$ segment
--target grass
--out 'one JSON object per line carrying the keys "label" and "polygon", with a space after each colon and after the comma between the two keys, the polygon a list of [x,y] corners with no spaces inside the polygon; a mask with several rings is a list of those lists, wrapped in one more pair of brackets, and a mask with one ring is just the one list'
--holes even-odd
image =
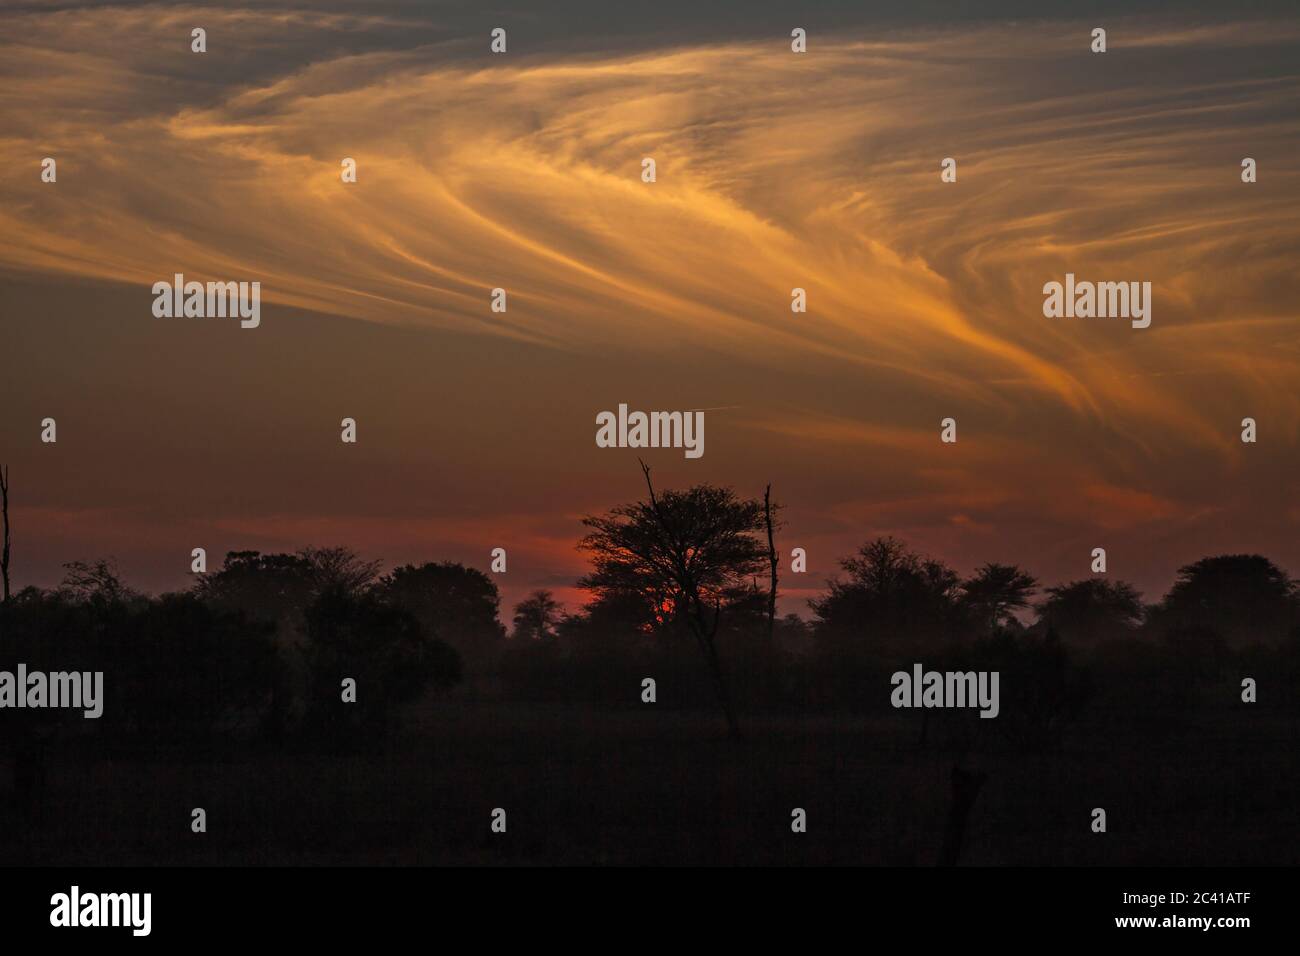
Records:
{"label": "grass", "polygon": [[[1300,791],[1296,719],[1260,711],[1164,721],[1104,721],[1099,718],[1072,728],[1057,753],[1017,753],[987,720],[937,725],[921,747],[917,711],[877,717],[748,718],[744,742],[734,744],[715,715],[643,707],[626,710],[443,701],[415,707],[402,733],[379,752],[351,755],[254,752],[217,761],[162,754],[154,759],[111,760],[88,752],[52,752],[41,826],[25,821],[14,805],[8,762],[0,767],[0,862],[56,865],[151,864],[843,864],[932,865],[938,855],[951,798],[949,776],[955,761],[989,774],[970,817],[962,864],[1167,865],[1296,864],[1295,794]],[[492,834],[489,815],[495,806],[507,810],[507,833]],[[208,833],[189,831],[193,807],[207,810]],[[1108,833],[1090,830],[1092,808],[1107,809]],[[807,810],[808,832],[791,833],[791,809]]]}

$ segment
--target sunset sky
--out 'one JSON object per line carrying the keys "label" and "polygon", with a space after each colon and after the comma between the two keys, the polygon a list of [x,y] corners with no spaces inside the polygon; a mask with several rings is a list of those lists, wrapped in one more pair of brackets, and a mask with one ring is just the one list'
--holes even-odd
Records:
{"label": "sunset sky", "polygon": [[[986,560],[1021,564],[1049,585],[1088,576],[1091,549],[1106,547],[1111,573],[1158,599],[1179,566],[1209,553],[1260,551],[1300,575],[1300,27],[1293,4],[1153,4],[1139,17],[1129,4],[1047,4],[541,3],[491,7],[469,2],[219,6],[20,3],[0,9],[0,459],[10,465],[15,585],[56,585],[64,562],[114,555],[128,583],[153,592],[187,586],[191,548],[204,546],[214,567],[226,551],[346,544],[385,564],[454,559],[487,570],[492,547],[508,549],[503,613],[530,589],[546,586],[575,603],[582,518],[640,495],[637,450],[595,447],[598,411],[707,409],[704,457],[641,451],[664,487],[708,481],[760,496],[767,481],[786,508],[779,547],[808,549],[809,574],[787,579],[783,611],[802,611],[842,557],[870,538],[889,533],[967,573]],[[262,324],[153,317],[152,283],[185,278],[262,282]],[[1153,321],[1044,318],[1042,286],[1070,271],[1080,279],[1152,282]],[[508,53],[489,54],[490,29],[508,30]],[[357,419],[358,444],[341,444],[339,421]],[[40,443],[40,420],[57,419],[58,444]],[[958,443],[940,443],[940,419],[957,419]],[[808,313],[790,313],[791,288],[807,289]],[[489,311],[491,288],[508,290],[508,313]],[[340,182],[341,158],[357,159],[358,183]],[[1258,183],[1241,183],[1241,158],[1258,160]],[[1088,51],[1095,26],[1107,28],[1108,53]],[[207,29],[207,54],[189,52],[194,26]],[[808,53],[790,52],[792,28],[808,30]],[[958,182],[940,182],[942,158],[957,158]],[[1258,420],[1258,443],[1239,441],[1245,416]],[[58,183],[40,182],[45,156],[57,159]],[[641,182],[642,157],[656,159],[657,183]]]}

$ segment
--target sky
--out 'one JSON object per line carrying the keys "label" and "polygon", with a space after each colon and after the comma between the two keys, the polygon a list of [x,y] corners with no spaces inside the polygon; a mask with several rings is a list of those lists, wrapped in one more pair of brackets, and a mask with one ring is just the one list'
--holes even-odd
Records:
{"label": "sky", "polygon": [[[386,565],[450,559],[488,570],[491,549],[507,548],[502,611],[539,586],[576,605],[581,519],[641,495],[640,453],[664,488],[709,481],[759,496],[769,481],[784,511],[778,546],[807,549],[807,574],[785,576],[782,610],[799,612],[859,544],[888,533],[966,573],[988,561],[1020,564],[1049,585],[1089,576],[1092,548],[1106,547],[1110,574],[1157,600],[1180,566],[1212,553],[1260,551],[1300,576],[1300,283],[1295,266],[1300,245],[1300,20],[1290,4],[1041,4],[905,4],[311,3],[202,6],[36,3],[0,7],[0,454],[10,469],[14,585],[56,585],[65,562],[113,556],[129,584],[154,593],[188,586],[191,549],[273,551],[345,544]],[[623,403],[640,410],[706,409],[705,455],[595,447],[596,415]],[[154,317],[152,284],[180,272],[188,279],[261,282],[261,325]],[[1042,286],[1069,273],[1088,281],[1150,281],[1153,321],[1044,318]],[[807,29],[807,54],[790,52],[792,28]],[[491,54],[489,32],[506,28],[507,53]],[[358,442],[340,442],[341,418],[357,420]],[[39,441],[44,417],[57,420],[57,444]],[[190,52],[192,28],[207,30],[207,53]],[[807,313],[790,312],[792,288],[807,290]],[[42,158],[57,159],[57,183],[41,182]],[[1240,441],[1242,418],[1257,420],[1258,442]],[[957,419],[957,442],[939,441],[943,418]],[[1258,182],[1241,182],[1242,158],[1257,160]],[[1107,53],[1088,49],[1096,26],[1107,29]],[[357,183],[341,182],[342,158],[357,160]],[[943,158],[957,159],[957,182],[940,181]],[[507,312],[489,309],[496,287],[507,290]],[[641,181],[643,158],[656,159],[656,182]]]}

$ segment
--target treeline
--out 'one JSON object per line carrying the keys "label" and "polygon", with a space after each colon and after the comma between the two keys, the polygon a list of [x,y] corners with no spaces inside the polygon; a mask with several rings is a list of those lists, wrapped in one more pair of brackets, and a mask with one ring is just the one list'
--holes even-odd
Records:
{"label": "treeline", "polygon": [[34,709],[21,715],[37,737],[60,726],[72,733],[96,733],[125,747],[205,749],[248,738],[274,745],[375,746],[397,725],[404,707],[432,692],[475,698],[641,706],[644,679],[653,678],[659,708],[722,707],[732,721],[752,712],[886,711],[890,674],[919,662],[932,669],[999,670],[1004,696],[999,728],[1024,740],[1050,739],[1100,695],[1123,700],[1124,713],[1171,713],[1203,700],[1236,701],[1242,678],[1267,676],[1271,686],[1295,686],[1300,664],[1300,591],[1284,571],[1259,555],[1218,555],[1184,566],[1166,596],[1148,605],[1130,585],[1100,575],[1047,588],[1021,567],[987,563],[968,578],[888,537],[872,540],[841,562],[841,572],[809,606],[810,617],[773,614],[774,506],[707,486],[656,495],[646,473],[649,498],[585,520],[590,533],[578,544],[591,558],[593,572],[579,582],[593,597],[578,611],[566,614],[548,591],[537,591],[515,607],[505,628],[497,588],[488,574],[453,562],[406,565],[387,571],[343,548],[307,549],[294,554],[233,553],[186,592],[149,597],[128,589],[110,563],[72,564],[58,589],[25,588],[0,607],[0,666],[105,672],[106,711],[99,721]]}
{"label": "treeline", "polygon": [[62,586],[51,590],[25,588],[0,607],[0,643],[5,659],[27,663],[29,670],[104,671],[106,703],[103,716],[87,728],[76,714],[31,710],[20,713],[36,738],[52,734],[56,724],[73,734],[91,732],[123,746],[158,749],[172,745],[197,753],[249,737],[272,744],[325,743],[334,748],[376,745],[396,726],[402,707],[432,690],[445,690],[462,683],[467,664],[480,671],[498,652],[505,633],[496,616],[499,595],[483,573],[450,563],[400,567],[380,576],[377,562],[365,562],[343,547],[289,553],[230,552],[219,571],[202,576],[190,591],[151,597],[129,590],[109,562],[71,564]]}
{"label": "treeline", "polygon": [[[841,572],[811,604],[809,619],[790,614],[768,623],[767,593],[758,579],[730,594],[720,604],[717,644],[737,708],[866,712],[888,710],[889,675],[919,662],[932,669],[998,669],[1011,704],[1003,706],[1002,726],[1014,735],[1055,734],[1098,696],[1126,700],[1129,714],[1170,713],[1200,701],[1239,702],[1242,678],[1266,676],[1277,698],[1300,677],[1300,592],[1282,569],[1258,554],[1207,557],[1180,569],[1172,589],[1158,602],[1147,604],[1132,586],[1100,575],[1042,589],[1032,575],[1014,566],[987,563],[966,579],[939,561],[916,554],[895,538],[872,540],[841,562]],[[643,677],[655,677],[660,704],[690,706],[709,699],[712,691],[688,628],[672,606],[618,592],[601,595],[576,614],[560,615],[549,594],[540,591],[517,607],[513,637],[502,660],[501,675],[511,696],[634,702]]]}

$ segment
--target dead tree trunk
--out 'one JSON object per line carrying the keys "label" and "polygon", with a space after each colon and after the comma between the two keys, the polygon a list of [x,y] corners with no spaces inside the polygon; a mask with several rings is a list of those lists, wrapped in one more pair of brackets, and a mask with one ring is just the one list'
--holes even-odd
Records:
{"label": "dead tree trunk", "polygon": [[769,701],[773,698],[776,685],[775,672],[776,649],[775,644],[775,624],[778,578],[778,561],[774,543],[774,527],[770,492],[771,488],[770,483],[765,487],[764,502],[764,511],[769,551],[770,573],[770,584],[768,598],[768,620],[766,658],[766,670],[765,674]]}
{"label": "dead tree trunk", "polygon": [[968,819],[982,787],[988,778],[983,771],[968,771],[954,763],[951,780],[952,800],[939,859],[940,866],[956,866],[965,840]]}
{"label": "dead tree trunk", "polygon": [[3,540],[0,552],[0,575],[3,585],[3,602],[7,603],[10,599],[10,529],[8,499],[8,471],[7,466],[0,469],[0,518],[3,524]]}

